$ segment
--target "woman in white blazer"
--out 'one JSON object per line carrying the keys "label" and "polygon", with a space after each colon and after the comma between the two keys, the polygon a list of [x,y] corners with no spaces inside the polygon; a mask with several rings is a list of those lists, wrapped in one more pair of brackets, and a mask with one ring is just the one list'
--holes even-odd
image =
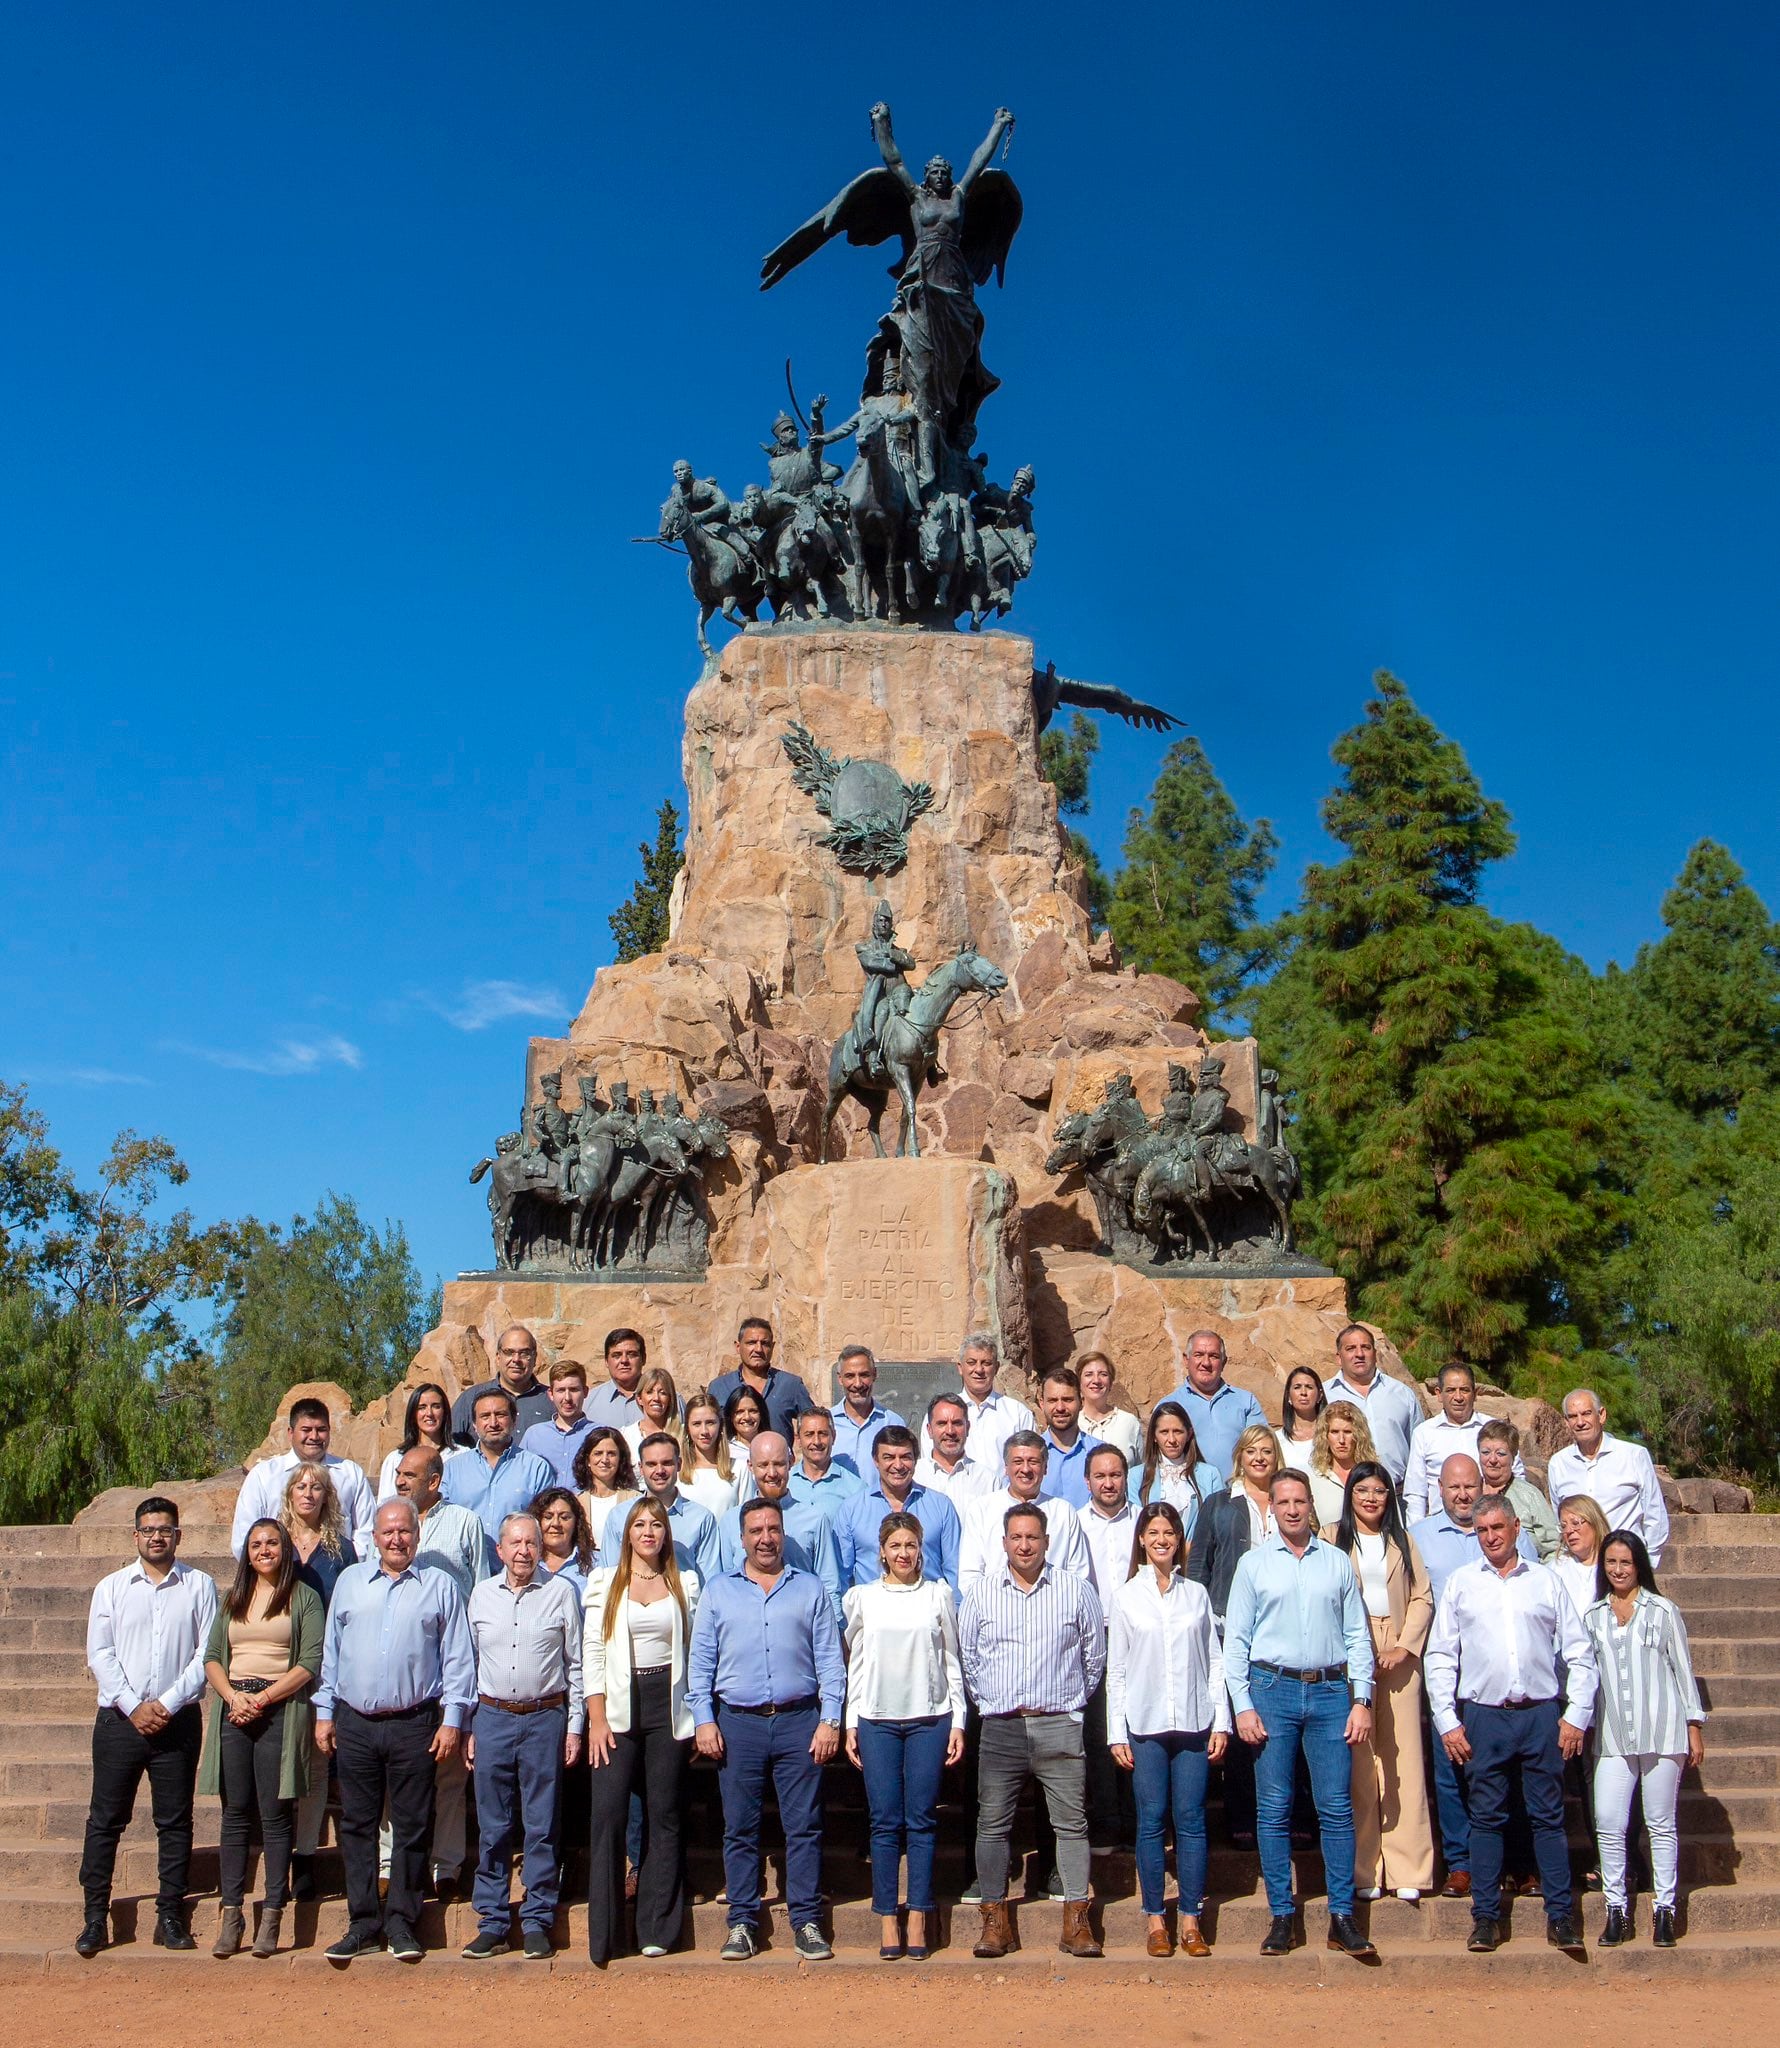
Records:
{"label": "woman in white blazer", "polygon": [[1171,1503],[1155,1502],[1142,1509],[1136,1521],[1130,1577],[1109,1592],[1106,1682],[1108,1743],[1114,1763],[1134,1774],[1139,1884],[1148,1924],[1147,1954],[1162,1958],[1173,1952],[1165,1915],[1164,1834],[1171,1817],[1174,1827],[1181,1951],[1196,1958],[1211,1954],[1200,1925],[1208,1861],[1205,1805],[1209,1765],[1226,1751],[1230,1720],[1220,1645],[1208,1594],[1184,1573],[1189,1547],[1181,1516]]}
{"label": "woman in white blazer", "polygon": [[687,1900],[682,1822],[687,1770],[694,1730],[686,1696],[687,1652],[699,1589],[697,1574],[677,1570],[667,1511],[647,1497],[631,1512],[618,1562],[590,1572],[584,1598],[583,1670],[588,1720],[587,1751],[591,1769],[589,1951],[592,1962],[602,1968],[623,1942],[626,1823],[633,1784],[640,1788],[647,1818],[636,1902],[637,1940],[644,1956],[663,1956],[680,1940]]}

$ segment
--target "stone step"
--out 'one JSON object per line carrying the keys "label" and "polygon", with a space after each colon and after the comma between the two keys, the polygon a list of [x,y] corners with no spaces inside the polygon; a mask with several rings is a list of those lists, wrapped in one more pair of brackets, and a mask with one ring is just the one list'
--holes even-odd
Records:
{"label": "stone step", "polygon": [[1780,1699],[1780,1686],[1773,1671],[1738,1671],[1699,1674],[1700,1695],[1711,1715],[1730,1709],[1774,1710]]}
{"label": "stone step", "polygon": [[1700,1547],[1713,1548],[1723,1543],[1780,1545],[1780,1517],[1772,1514],[1747,1515],[1676,1515],[1671,1522],[1670,1552]]}
{"label": "stone step", "polygon": [[1731,1674],[1780,1674],[1780,1636],[1736,1637],[1715,1632],[1710,1635],[1690,1633],[1690,1649],[1696,1674],[1703,1678]]}
{"label": "stone step", "polygon": [[[89,1592],[108,1572],[127,1562],[129,1558],[99,1558],[71,1554],[51,1553],[38,1558],[0,1557],[0,1589],[79,1586]],[[234,1562],[225,1552],[182,1557],[184,1563],[226,1583],[233,1578]]]}
{"label": "stone step", "polygon": [[84,1723],[89,1731],[96,1711],[95,1693],[90,1677],[78,1676],[39,1684],[15,1681],[0,1683],[0,1726],[9,1726],[14,1720],[35,1721],[55,1720]]}
{"label": "stone step", "polygon": [[86,1615],[84,1603],[80,1613],[61,1615],[18,1613],[0,1613],[0,1650],[42,1649],[72,1651],[84,1657]]}
{"label": "stone step", "polygon": [[0,1752],[9,1767],[30,1767],[49,1759],[83,1759],[82,1767],[89,1770],[95,1714],[89,1686],[87,1710],[79,1717],[33,1718],[24,1714],[16,1718],[9,1714],[0,1717]]}
{"label": "stone step", "polygon": [[[1691,1544],[1666,1552],[1657,1577],[1664,1593],[1671,1593],[1671,1580],[1678,1587],[1684,1587],[1689,1576],[1698,1573],[1745,1573],[1757,1581],[1771,1583],[1780,1572],[1780,1546],[1771,1541],[1726,1540]],[[1677,1590],[1671,1597],[1681,1597]]]}
{"label": "stone step", "polygon": [[[1780,1891],[1742,1887],[1698,1889],[1683,1898],[1683,1926],[1688,1939],[1767,1936],[1772,1954],[1780,1961]],[[1359,1908],[1381,1950],[1417,1953],[1448,1944],[1461,1948],[1472,1921],[1467,1902],[1431,1899],[1414,1906],[1389,1898]],[[0,1942],[70,1944],[83,1916],[78,1891],[65,1888],[26,1895],[0,1893]],[[1269,1922],[1265,1897],[1257,1892],[1236,1898],[1212,1899],[1204,1916],[1208,1939],[1252,1955]],[[285,1934],[303,1950],[317,1950],[342,1934],[348,1921],[344,1900],[327,1899],[293,1910]],[[837,1949],[876,1957],[879,1924],[866,1899],[837,1902],[827,1918]],[[461,1901],[448,1908],[427,1904],[417,1931],[428,1948],[457,1950],[479,1930],[475,1910]],[[1096,1919],[1112,1952],[1142,1956],[1145,1922],[1136,1900],[1124,1897],[1097,1907]],[[1053,1953],[1062,1908],[1056,1903],[1015,1903],[1015,1918],[1033,1953]],[[153,1921],[153,1890],[114,1898],[113,1938],[146,1943]],[[1513,1907],[1510,1949],[1545,1951],[1541,1903],[1527,1898]],[[724,1937],[727,1911],[710,1902],[692,1908],[693,1953],[714,1956]],[[946,1902],[939,1908],[940,1941],[956,1941],[965,1953],[979,1923],[975,1909]],[[554,1933],[561,1953],[585,1954],[586,1906],[577,1902],[558,1912]],[[192,1929],[206,1949],[217,1925],[218,1903],[208,1894],[195,1901]],[[1304,1900],[1301,1917],[1319,1954],[1324,1920],[1320,1894]],[[1600,1894],[1588,1894],[1581,1901],[1581,1916],[1591,1945],[1605,1918]],[[1649,1965],[1649,1902],[1646,1894],[1636,1904],[1637,1950]],[[782,1900],[769,1906],[770,1937],[776,1944],[788,1941]]]}
{"label": "stone step", "polygon": [[1751,1788],[1780,1787],[1780,1749],[1737,1750],[1720,1747],[1712,1740],[1716,1723],[1708,1725],[1709,1748],[1701,1770],[1686,1779],[1685,1784],[1709,1791]]}
{"label": "stone step", "polygon": [[[1711,1711],[1707,1726],[1707,1742],[1716,1752],[1752,1750],[1770,1752],[1780,1745],[1780,1704],[1733,1704],[1721,1701],[1708,1701]],[[1780,1697],[1780,1689],[1767,1680],[1765,1690],[1766,1701],[1773,1702]],[[1726,1685],[1735,1681],[1720,1681]]]}
{"label": "stone step", "polygon": [[1728,1607],[1748,1607],[1771,1614],[1780,1600],[1780,1581],[1775,1574],[1737,1574],[1709,1569],[1694,1573],[1663,1573],[1659,1579],[1660,1588],[1687,1612]]}
{"label": "stone step", "polygon": [[[45,1789],[40,1795],[0,1793],[0,1846],[16,1846],[48,1842],[64,1843],[82,1839],[87,1818],[90,1769],[77,1765],[82,1781],[75,1796],[56,1797]],[[199,1847],[214,1848],[220,1840],[221,1806],[214,1798],[199,1798],[194,1805],[194,1840]],[[124,1838],[127,1844],[155,1842],[150,1795],[146,1783],[138,1797],[132,1820]],[[50,1767],[38,1766],[39,1774]]]}

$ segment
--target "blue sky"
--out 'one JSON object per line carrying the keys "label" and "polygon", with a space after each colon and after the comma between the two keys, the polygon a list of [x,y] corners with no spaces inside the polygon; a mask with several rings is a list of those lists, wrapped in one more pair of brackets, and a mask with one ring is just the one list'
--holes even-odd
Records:
{"label": "blue sky", "polygon": [[[1005,101],[1028,218],[989,313],[985,357],[1004,382],[981,424],[996,469],[1038,468],[1039,563],[1011,621],[1067,672],[1121,683],[1184,714],[1248,816],[1269,815],[1283,839],[1277,904],[1316,854],[1330,742],[1359,715],[1374,666],[1394,667],[1515,814],[1522,850],[1491,882],[1494,908],[1541,924],[1596,965],[1634,953],[1691,841],[1715,834],[1780,903],[1773,662],[1777,532],[1775,202],[1780,19],[1770,7],[1311,5],[853,10],[480,5],[14,6],[0,30],[4,443],[0,464],[0,1075],[22,1077],[83,1166],[122,1123],[169,1134],[191,1162],[197,1211],[289,1216],[331,1187],[407,1224],[428,1274],[482,1262],[486,1220],[466,1169],[516,1111],[526,1032],[561,1028],[611,949],[606,921],[678,766],[679,707],[698,670],[681,566],[626,539],[651,529],[676,455],[742,488],[795,356],[801,389],[849,396],[886,287],[877,254],[835,247],[768,296],[753,288],[758,257],[871,160],[866,108],[888,98],[908,154],[965,157]],[[1157,742],[1107,729],[1089,828],[1108,854],[1154,772]]]}

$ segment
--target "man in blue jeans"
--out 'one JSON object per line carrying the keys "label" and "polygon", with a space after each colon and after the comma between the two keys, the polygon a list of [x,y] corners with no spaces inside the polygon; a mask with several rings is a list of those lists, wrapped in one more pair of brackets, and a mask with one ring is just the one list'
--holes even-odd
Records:
{"label": "man in blue jeans", "polygon": [[762,1808],[770,1775],[785,1835],[785,1888],[798,1956],[809,1961],[832,1957],[821,1927],[822,1771],[839,1747],[846,1670],[833,1606],[819,1577],[786,1565],[782,1511],[778,1500],[755,1499],[740,1511],[742,1565],[715,1578],[702,1592],[688,1654],[687,1695],[698,1753],[720,1764],[729,1934],[720,1954],[723,1960],[747,1960],[759,1951]]}
{"label": "man in blue jeans", "polygon": [[1347,1555],[1315,1536],[1310,1485],[1302,1472],[1277,1472],[1269,1491],[1275,1533],[1240,1557],[1226,1608],[1224,1666],[1239,1737],[1256,1751],[1257,1839],[1272,1922],[1259,1952],[1283,1956],[1294,1946],[1290,1821],[1297,1756],[1305,1755],[1318,1816],[1329,1907],[1328,1948],[1367,1960],[1377,1952],[1353,1919],[1355,1847],[1349,1750],[1370,1740],[1374,1660],[1364,1600]]}

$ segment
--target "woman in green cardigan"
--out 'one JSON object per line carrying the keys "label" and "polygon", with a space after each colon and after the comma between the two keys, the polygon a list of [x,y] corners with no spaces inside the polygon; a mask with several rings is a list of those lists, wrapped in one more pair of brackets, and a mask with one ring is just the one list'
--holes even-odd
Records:
{"label": "woman in green cardigan", "polygon": [[220,1858],[223,1913],[212,1955],[220,1959],[236,1955],[245,1937],[244,1893],[253,1818],[258,1813],[264,1850],[265,1900],[252,1954],[264,1958],[276,1952],[288,1889],[296,1801],[307,1790],[310,1753],[310,1693],[321,1666],[325,1608],[319,1596],[299,1578],[291,1536],[279,1522],[264,1518],[250,1526],[232,1587],[220,1603],[204,1656],[213,1696],[199,1790],[220,1793],[223,1803]]}

